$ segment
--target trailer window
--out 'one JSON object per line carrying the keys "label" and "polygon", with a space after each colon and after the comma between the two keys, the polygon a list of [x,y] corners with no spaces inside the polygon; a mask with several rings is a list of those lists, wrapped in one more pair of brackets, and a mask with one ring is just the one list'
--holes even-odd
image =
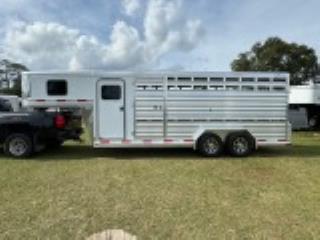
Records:
{"label": "trailer window", "polygon": [[65,80],[48,80],[47,85],[47,94],[50,96],[60,96],[67,95],[67,81]]}
{"label": "trailer window", "polygon": [[101,95],[103,100],[117,100],[121,99],[121,86],[117,85],[108,85],[106,86],[102,86],[101,91]]}

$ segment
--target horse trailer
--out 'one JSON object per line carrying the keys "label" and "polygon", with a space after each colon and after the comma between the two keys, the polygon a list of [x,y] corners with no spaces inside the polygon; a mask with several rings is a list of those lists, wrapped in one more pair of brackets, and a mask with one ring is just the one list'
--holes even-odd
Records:
{"label": "horse trailer", "polygon": [[224,150],[233,156],[246,156],[260,146],[274,146],[291,144],[291,127],[288,121],[289,74],[283,73],[231,72],[159,72],[155,73],[119,72],[100,72],[88,71],[84,72],[32,72],[24,73],[22,79],[22,92],[23,106],[30,111],[54,111],[60,114],[67,113],[78,117],[87,125],[92,139],[92,145],[97,148],[116,148],[181,147],[192,148],[207,156],[219,156]]}

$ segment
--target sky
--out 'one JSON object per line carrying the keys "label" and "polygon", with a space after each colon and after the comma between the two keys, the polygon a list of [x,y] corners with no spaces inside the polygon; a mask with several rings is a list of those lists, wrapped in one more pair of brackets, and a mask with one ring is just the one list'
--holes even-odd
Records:
{"label": "sky", "polygon": [[32,70],[69,70],[92,69],[115,70],[154,70],[162,69],[196,71],[229,71],[231,62],[242,52],[249,50],[256,41],[263,41],[272,36],[278,36],[289,42],[295,42],[308,45],[316,50],[318,57],[320,53],[320,21],[319,17],[320,1],[316,0],[163,0],[58,0],[51,1],[42,0],[0,0],[0,58],[6,58],[24,64]]}

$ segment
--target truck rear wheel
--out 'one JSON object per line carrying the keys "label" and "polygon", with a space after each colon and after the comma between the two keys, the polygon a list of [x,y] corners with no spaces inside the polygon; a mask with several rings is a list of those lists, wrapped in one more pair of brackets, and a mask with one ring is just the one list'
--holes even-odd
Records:
{"label": "truck rear wheel", "polygon": [[216,157],[220,156],[223,150],[223,143],[220,137],[214,134],[208,133],[200,137],[199,141],[198,139],[197,148],[198,150],[203,156],[208,157]]}
{"label": "truck rear wheel", "polygon": [[226,144],[227,144],[227,148],[230,154],[235,157],[243,157],[247,156],[251,154],[255,146],[255,142],[253,138],[249,133],[243,132],[239,132],[237,133],[233,133],[228,136]]}
{"label": "truck rear wheel", "polygon": [[6,139],[4,145],[4,150],[5,154],[15,158],[20,158],[27,157],[31,155],[33,151],[33,146],[31,137],[27,134],[23,133],[16,133],[9,135]]}
{"label": "truck rear wheel", "polygon": [[317,116],[315,115],[313,116],[309,119],[309,123],[307,124],[309,124],[309,128],[314,129],[316,129],[319,125],[319,120]]}

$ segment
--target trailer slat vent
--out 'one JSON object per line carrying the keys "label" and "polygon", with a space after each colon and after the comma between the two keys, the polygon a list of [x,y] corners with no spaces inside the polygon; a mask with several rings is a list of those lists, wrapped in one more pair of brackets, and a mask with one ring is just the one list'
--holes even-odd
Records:
{"label": "trailer slat vent", "polygon": [[276,91],[286,91],[286,88],[284,87],[273,87],[273,90]]}
{"label": "trailer slat vent", "polygon": [[208,80],[208,78],[204,77],[195,77],[194,80],[196,82],[207,82]]}
{"label": "trailer slat vent", "polygon": [[255,82],[255,78],[242,78],[242,82]]}
{"label": "trailer slat vent", "polygon": [[210,80],[210,82],[223,82],[224,80],[224,78],[220,77],[211,77]]}
{"label": "trailer slat vent", "polygon": [[261,91],[270,91],[270,87],[268,86],[258,86],[258,90]]}
{"label": "trailer slat vent", "polygon": [[254,91],[255,87],[253,86],[245,85],[240,88],[244,91]]}
{"label": "trailer slat vent", "polygon": [[192,78],[190,77],[178,77],[178,81],[192,81]]}
{"label": "trailer slat vent", "polygon": [[[273,78],[259,77],[261,78],[245,77],[240,78],[238,77],[227,77],[224,82],[224,78],[220,77],[168,77],[167,79],[169,84],[166,88],[170,91],[178,92],[189,91],[248,91],[252,92],[257,91],[282,92],[287,90],[287,87],[279,85],[279,83],[285,83],[287,80],[284,78]],[[163,84],[146,83],[148,82],[142,83],[141,82],[136,84],[137,93],[150,92],[162,92],[164,88]],[[258,83],[266,83],[271,82],[270,86],[262,86]],[[239,84],[235,85],[227,85],[234,81],[234,84],[239,81]],[[212,82],[222,83],[218,85],[211,85]],[[247,83],[252,83],[252,85],[243,85],[241,83]]]}
{"label": "trailer slat vent", "polygon": [[209,88],[211,90],[223,90],[224,88],[224,86],[222,85],[210,85]]}
{"label": "trailer slat vent", "polygon": [[230,85],[228,86],[226,86],[226,90],[230,90],[228,91],[233,90],[239,90],[240,86]]}
{"label": "trailer slat vent", "polygon": [[258,82],[270,82],[270,78],[258,78]]}
{"label": "trailer slat vent", "polygon": [[227,79],[226,77],[226,82],[238,82],[239,80],[239,78],[229,77]]}
{"label": "trailer slat vent", "polygon": [[285,83],[287,80],[284,78],[274,78],[273,82],[281,83]]}
{"label": "trailer slat vent", "polygon": [[207,90],[208,88],[208,86],[206,85],[196,85],[192,88],[195,90]]}

